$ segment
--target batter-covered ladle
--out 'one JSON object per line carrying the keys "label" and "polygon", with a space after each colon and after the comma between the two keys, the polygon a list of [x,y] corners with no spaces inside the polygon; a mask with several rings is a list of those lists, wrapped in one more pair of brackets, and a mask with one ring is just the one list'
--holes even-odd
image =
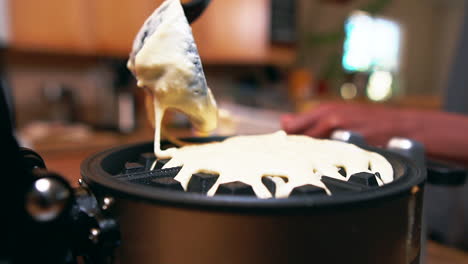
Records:
{"label": "batter-covered ladle", "polygon": [[198,0],[182,5],[180,0],[166,0],[146,21],[136,36],[128,63],[128,67],[138,80],[138,86],[144,88],[147,93],[146,100],[146,107],[151,124],[155,127],[155,154],[159,157],[167,157],[168,153],[160,150],[160,141],[161,121],[165,110],[171,108],[187,114],[194,128],[202,132],[208,132],[216,128],[218,111],[214,98],[207,84],[198,50],[193,37],[189,23],[194,21],[208,5],[209,1]]}

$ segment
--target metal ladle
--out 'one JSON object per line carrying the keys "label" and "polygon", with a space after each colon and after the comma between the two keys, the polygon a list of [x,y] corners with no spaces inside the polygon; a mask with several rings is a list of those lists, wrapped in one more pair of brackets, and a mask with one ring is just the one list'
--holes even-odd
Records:
{"label": "metal ladle", "polygon": [[188,21],[190,24],[192,23],[202,14],[209,4],[211,0],[194,0],[192,1],[187,3],[183,3],[182,5],[183,9]]}

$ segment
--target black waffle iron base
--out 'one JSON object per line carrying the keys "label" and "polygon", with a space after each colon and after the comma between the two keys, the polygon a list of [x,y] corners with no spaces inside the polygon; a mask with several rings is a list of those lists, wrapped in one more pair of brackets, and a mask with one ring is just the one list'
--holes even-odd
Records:
{"label": "black waffle iron base", "polygon": [[[259,199],[251,195],[224,194],[211,197],[198,193],[181,191],[172,178],[174,171],[148,173],[144,171],[152,161],[152,142],[115,148],[96,154],[83,162],[81,172],[85,182],[98,198],[118,220],[122,239],[118,254],[121,263],[160,263],[164,264],[199,263],[253,263],[257,264],[288,263],[418,263],[420,252],[421,222],[423,188],[426,172],[407,159],[384,150],[372,149],[387,158],[394,168],[394,182],[377,188],[367,188],[357,191],[339,192],[331,196],[320,194],[294,196],[286,199]],[[212,138],[205,141],[222,139]]]}

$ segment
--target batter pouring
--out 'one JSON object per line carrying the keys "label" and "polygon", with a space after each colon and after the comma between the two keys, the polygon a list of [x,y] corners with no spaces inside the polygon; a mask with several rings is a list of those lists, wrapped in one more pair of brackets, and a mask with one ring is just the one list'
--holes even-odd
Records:
{"label": "batter pouring", "polygon": [[[150,114],[150,120],[155,128],[154,151],[158,159],[172,158],[163,168],[183,166],[175,178],[186,189],[192,174],[203,172],[219,174],[218,180],[208,192],[208,196],[213,196],[220,184],[238,181],[251,185],[258,198],[268,198],[273,196],[279,198],[288,197],[292,189],[306,184],[310,184],[327,189],[321,181],[323,175],[346,181],[351,175],[360,172],[380,172],[381,178],[380,185],[393,181],[393,169],[389,162],[379,154],[367,151],[350,144],[328,140],[319,140],[304,136],[289,136],[283,131],[267,135],[245,136],[232,137],[222,142],[168,149],[163,152],[160,147],[161,120],[166,109],[173,108],[186,113],[197,129],[203,131],[209,131],[217,127],[217,107],[211,92],[207,85],[198,53],[189,25],[179,0],[166,0],[147,20],[137,36],[128,63],[129,68],[137,78],[139,87],[143,87],[147,91],[146,102],[147,109]],[[272,195],[262,182],[262,177],[270,177],[276,184],[276,192]],[[338,171],[343,167],[347,173],[346,180]]]}
{"label": "batter pouring", "polygon": [[128,67],[137,78],[137,85],[145,89],[147,93],[146,100],[147,111],[150,121],[155,129],[154,144],[155,155],[159,158],[166,158],[171,156],[171,151],[161,151],[160,144],[161,122],[166,109],[171,108],[176,109],[188,115],[195,128],[202,132],[208,132],[215,129],[217,125],[217,106],[211,91],[207,85],[201,62],[191,29],[181,5],[180,0],[167,0],[148,18],[135,39],[128,63]]}

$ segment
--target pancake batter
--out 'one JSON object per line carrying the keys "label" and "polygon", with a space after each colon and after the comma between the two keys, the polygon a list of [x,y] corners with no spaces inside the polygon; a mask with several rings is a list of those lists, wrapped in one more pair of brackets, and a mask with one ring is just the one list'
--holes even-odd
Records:
{"label": "pancake batter", "polygon": [[[379,182],[380,185],[391,182],[393,178],[393,170],[391,164],[380,154],[364,150],[354,145],[337,141],[315,139],[307,136],[287,135],[283,130],[272,134],[262,135],[232,137],[222,142],[191,146],[171,150],[172,158],[163,168],[183,166],[181,170],[175,178],[186,189],[192,174],[200,172],[214,173],[219,174],[218,180],[208,193],[209,197],[214,195],[220,184],[238,181],[251,185],[258,198],[271,198],[271,194],[262,182],[262,177],[271,175],[276,184],[276,198],[288,197],[293,188],[307,184],[310,184],[327,189],[321,181],[323,175],[347,181],[351,175],[360,172],[379,172],[383,182]],[[338,172],[341,166],[348,172],[346,179]]]}

